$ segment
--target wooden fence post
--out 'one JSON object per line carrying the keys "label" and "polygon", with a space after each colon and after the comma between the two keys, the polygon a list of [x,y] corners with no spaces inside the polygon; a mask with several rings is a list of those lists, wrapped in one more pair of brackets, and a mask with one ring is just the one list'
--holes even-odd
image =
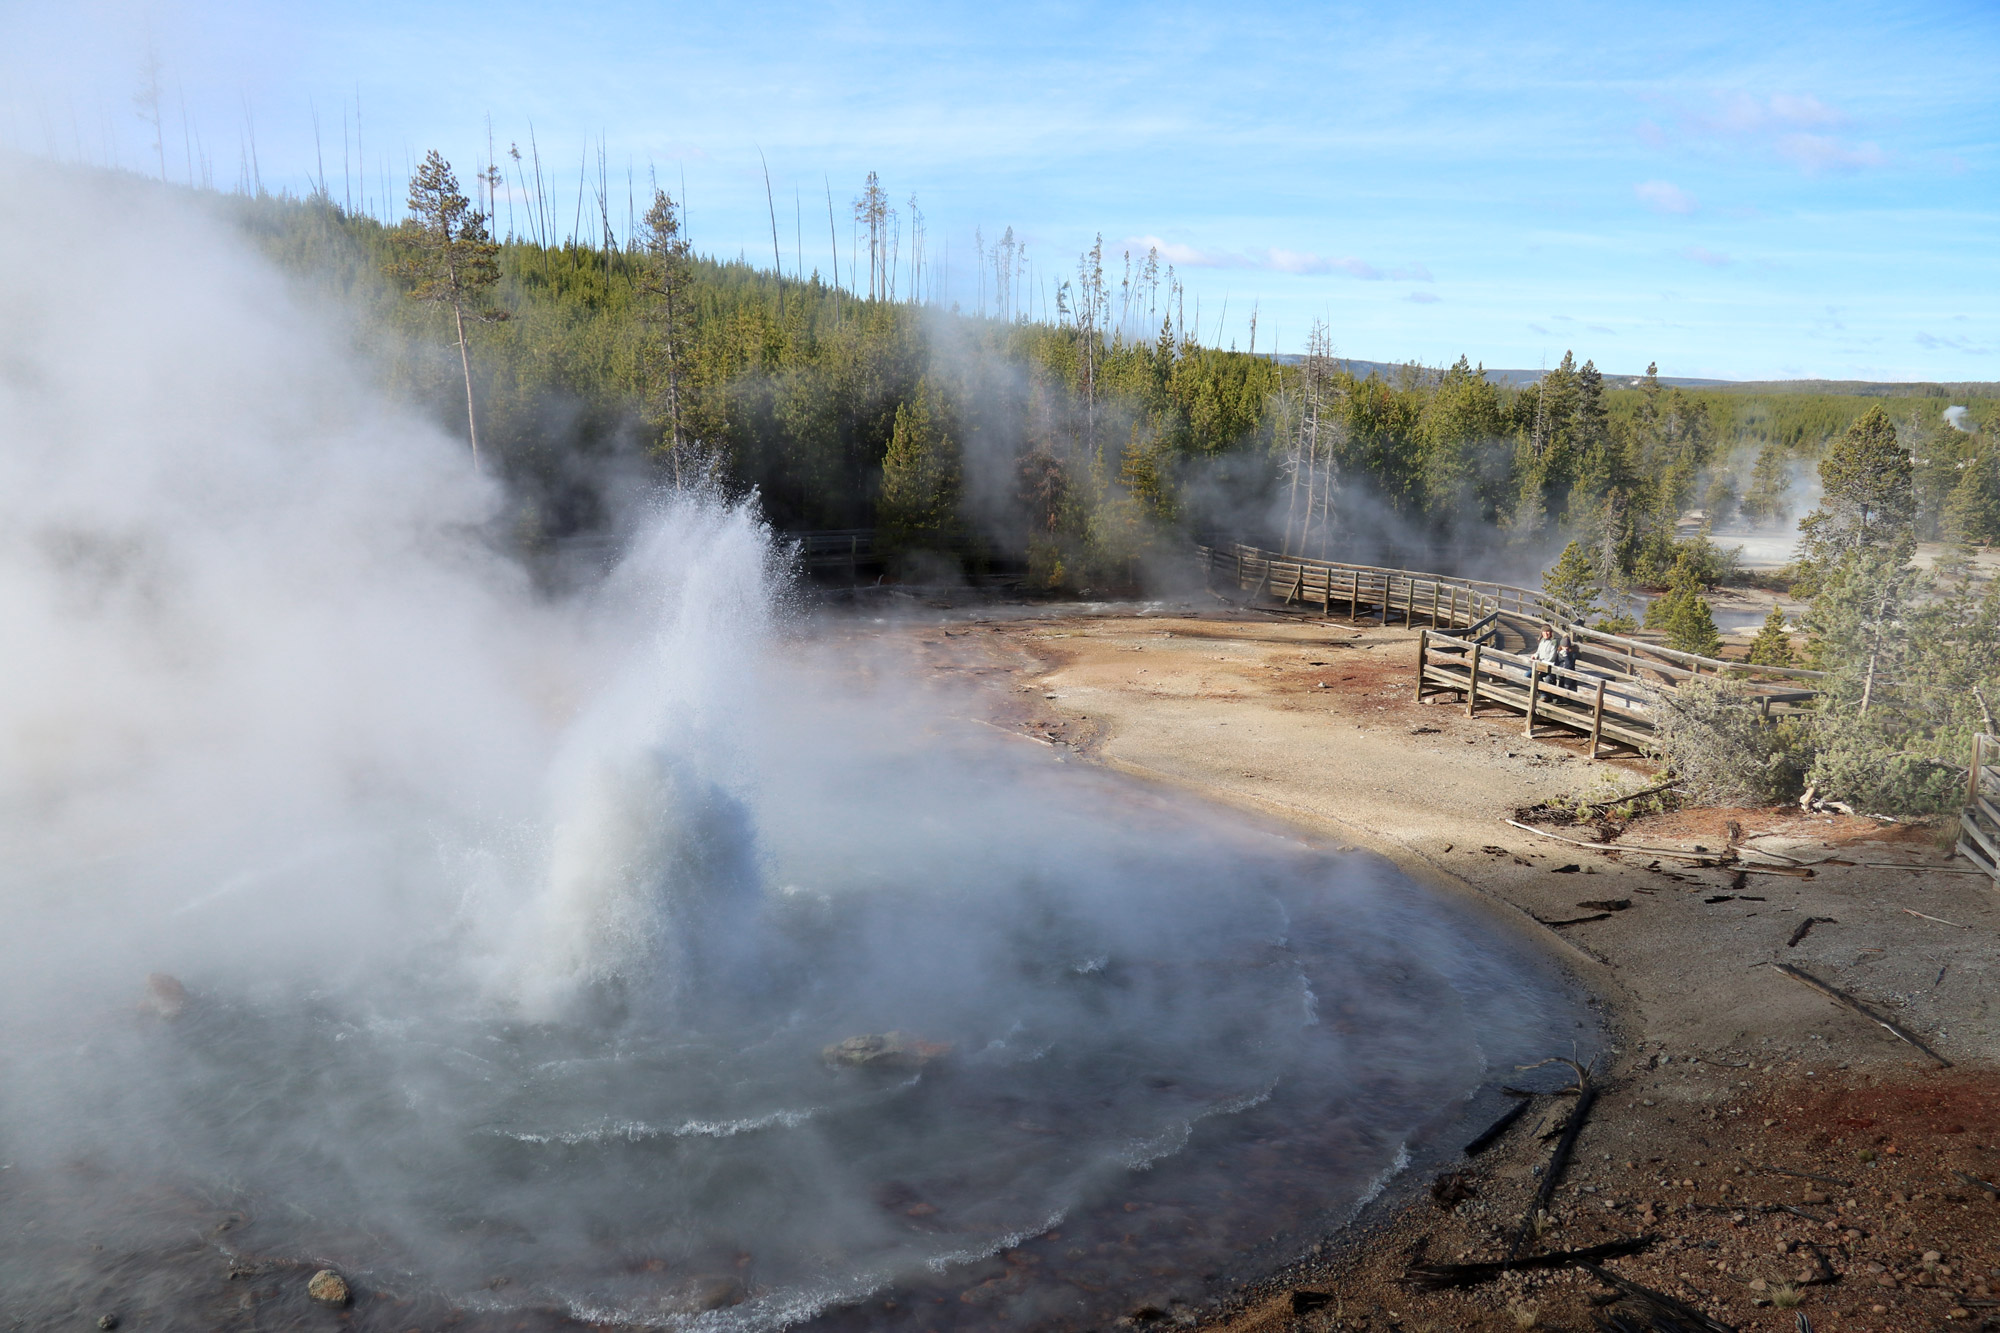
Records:
{"label": "wooden fence post", "polygon": [[1598,758],[1601,739],[1605,692],[1608,681],[1600,678],[1596,687],[1592,723],[1589,757],[1594,760]]}
{"label": "wooden fence post", "polygon": [[1359,569],[1349,569],[1349,584],[1349,616],[1350,624],[1358,624],[1358,598],[1360,574]]}
{"label": "wooden fence post", "polygon": [[1477,706],[1477,679],[1482,645],[1475,639],[1469,658],[1469,667],[1466,716],[1473,717]]}
{"label": "wooden fence post", "polygon": [[1420,634],[1417,657],[1417,677],[1416,702],[1422,703],[1424,695],[1424,679],[1426,664],[1429,629],[1424,629]]}
{"label": "wooden fence post", "polygon": [[1382,576],[1382,585],[1378,609],[1379,624],[1386,629],[1389,605],[1392,595],[1392,575],[1385,572]]}
{"label": "wooden fence post", "polygon": [[1429,619],[1434,628],[1438,623],[1438,617],[1439,597],[1441,589],[1441,582],[1434,576],[1433,581]]}
{"label": "wooden fence post", "polygon": [[1330,619],[1330,611],[1333,587],[1333,571],[1330,566],[1322,570],[1323,579],[1322,596],[1322,619]]}
{"label": "wooden fence post", "polygon": [[1535,717],[1542,670],[1542,663],[1532,662],[1530,667],[1531,677],[1528,695],[1526,719],[1523,735],[1531,739],[1534,733]]}

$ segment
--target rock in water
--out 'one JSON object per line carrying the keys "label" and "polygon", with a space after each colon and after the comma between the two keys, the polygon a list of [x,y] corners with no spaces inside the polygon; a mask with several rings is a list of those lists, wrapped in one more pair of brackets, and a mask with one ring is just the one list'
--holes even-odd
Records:
{"label": "rock in water", "polygon": [[852,1037],[824,1048],[822,1058],[828,1064],[847,1067],[904,1070],[919,1069],[950,1052],[951,1044],[923,1041],[900,1031]]}
{"label": "rock in water", "polygon": [[146,996],[141,1006],[144,1011],[150,1012],[163,1019],[170,1020],[178,1018],[184,1011],[188,1002],[188,994],[182,983],[172,975],[164,973],[151,973],[146,980]]}
{"label": "rock in water", "polygon": [[313,1300],[335,1306],[346,1306],[352,1297],[349,1286],[338,1273],[330,1269],[315,1272],[308,1282],[307,1293]]}

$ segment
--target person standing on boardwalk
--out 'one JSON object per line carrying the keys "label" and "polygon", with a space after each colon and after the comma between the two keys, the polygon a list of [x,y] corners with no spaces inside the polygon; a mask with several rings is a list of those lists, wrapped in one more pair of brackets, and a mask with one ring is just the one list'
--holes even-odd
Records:
{"label": "person standing on boardwalk", "polygon": [[1574,683],[1572,679],[1578,657],[1578,650],[1575,638],[1566,634],[1561,639],[1556,655],[1555,664],[1563,676],[1565,683]]}
{"label": "person standing on boardwalk", "polygon": [[1535,662],[1545,667],[1552,667],[1557,663],[1558,645],[1552,628],[1544,627],[1541,632],[1541,636],[1532,655]]}

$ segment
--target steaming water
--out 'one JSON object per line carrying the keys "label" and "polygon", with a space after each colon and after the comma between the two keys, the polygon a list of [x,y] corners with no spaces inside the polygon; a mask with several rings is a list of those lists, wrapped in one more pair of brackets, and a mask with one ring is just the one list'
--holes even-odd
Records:
{"label": "steaming water", "polygon": [[[1208,1277],[1275,1233],[1335,1223],[1514,1063],[1575,1046],[1575,1010],[1549,975],[1456,910],[1372,870],[957,730],[923,729],[924,708],[886,703],[864,683],[874,664],[794,646],[763,699],[776,727],[687,726],[692,687],[717,688],[685,633],[715,633],[672,597],[671,625],[576,723],[557,760],[549,830],[454,846],[390,828],[377,846],[323,850],[173,901],[158,948],[172,957],[175,929],[234,932],[292,877],[399,874],[460,893],[448,912],[412,907],[404,923],[424,938],[391,968],[299,987],[225,963],[187,969],[186,1009],[172,1020],[133,1011],[139,973],[116,973],[56,1026],[6,1032],[10,1084],[64,1091],[65,1127],[5,1131],[17,1208],[49,1231],[0,1265],[12,1307],[54,1315],[128,1297],[135,1255],[159,1264],[151,1308],[217,1321],[223,1265],[299,1279],[284,1263],[337,1265],[366,1293],[362,1326],[397,1327],[409,1309],[579,1318],[674,1328],[773,1328],[818,1315],[843,1326],[1082,1327],[1146,1301],[1198,1298]],[[922,1068],[842,1069],[821,1058],[829,1042],[895,1029],[951,1049]],[[481,880],[527,880],[520,935],[484,920],[504,899]],[[166,872],[96,868],[76,880]],[[787,708],[814,681],[814,708]]]}
{"label": "steaming water", "polygon": [[[584,1319],[677,1328],[766,1329],[797,1322],[1015,1327],[1101,1321],[1142,1300],[1191,1299],[1246,1252],[1338,1220],[1511,1063],[1573,1048],[1580,1020],[1551,977],[1471,919],[1380,875],[976,735],[888,661],[814,640],[782,612],[782,560],[747,508],[704,497],[659,502],[627,562],[585,596],[539,597],[489,534],[509,528],[505,496],[469,473],[460,443],[380,397],[346,340],[224,227],[149,189],[0,165],[0,662],[0,1305],[26,1327],[119,1311],[137,1327],[311,1327],[302,1275],[331,1263],[361,1291],[351,1327],[523,1327]],[[894,1030],[950,1050],[922,1067],[855,1070],[822,1059],[830,1042]]]}

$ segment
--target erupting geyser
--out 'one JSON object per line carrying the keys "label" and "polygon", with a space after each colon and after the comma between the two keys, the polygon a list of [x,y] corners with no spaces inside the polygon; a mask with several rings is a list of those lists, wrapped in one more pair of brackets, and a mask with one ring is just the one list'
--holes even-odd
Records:
{"label": "erupting geyser", "polygon": [[0,1256],[0,1293],[31,1320],[118,1300],[245,1328],[256,1280],[331,1266],[355,1288],[355,1326],[405,1327],[412,1309],[699,1328],[770,1328],[807,1318],[896,1324],[908,1306],[863,1299],[889,1288],[925,1291],[925,1326],[1092,1322],[1145,1299],[1189,1298],[1251,1243],[1339,1219],[1499,1066],[1571,1045],[1573,1014],[1546,977],[1458,913],[1372,872],[966,735],[861,658],[779,630],[781,555],[747,509],[704,496],[659,501],[620,568],[586,596],[549,600],[486,544],[505,502],[452,441],[383,401],[340,339],[223,227],[147,190],[7,165],[0,183],[0,620],[7,628],[0,705],[0,1188],[21,1229]]}

